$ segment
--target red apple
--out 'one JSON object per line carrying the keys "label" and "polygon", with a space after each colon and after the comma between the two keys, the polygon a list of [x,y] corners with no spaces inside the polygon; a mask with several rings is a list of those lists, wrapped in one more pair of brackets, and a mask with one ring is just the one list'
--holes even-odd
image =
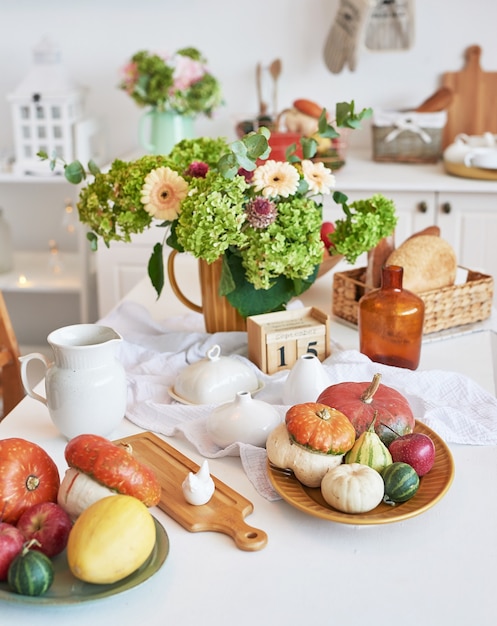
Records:
{"label": "red apple", "polygon": [[31,506],[23,512],[17,523],[17,527],[23,534],[25,540],[36,539],[40,545],[33,548],[38,550],[50,558],[60,553],[65,549],[72,526],[72,520],[62,507],[53,502],[43,502]]}
{"label": "red apple", "polygon": [[333,246],[332,245],[328,237],[332,233],[336,230],[335,229],[334,224],[330,222],[323,222],[321,226],[320,234],[322,242],[324,243],[326,250]]}
{"label": "red apple", "polygon": [[412,433],[400,436],[390,442],[389,449],[394,462],[400,461],[409,464],[416,472],[418,476],[422,476],[429,472],[433,465],[435,460],[435,447],[431,438],[425,434],[419,433]]}
{"label": "red apple", "polygon": [[0,522],[0,581],[3,581],[7,580],[8,570],[11,563],[17,555],[21,552],[25,539],[24,535],[21,531],[11,524],[3,522]]}

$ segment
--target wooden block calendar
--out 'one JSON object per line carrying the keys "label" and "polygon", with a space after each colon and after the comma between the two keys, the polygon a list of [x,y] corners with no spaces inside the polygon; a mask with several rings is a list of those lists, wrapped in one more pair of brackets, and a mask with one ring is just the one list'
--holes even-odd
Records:
{"label": "wooden block calendar", "polygon": [[305,308],[253,316],[247,318],[248,349],[249,359],[267,374],[272,374],[278,371],[291,368],[300,356],[307,353],[314,354],[322,361],[331,354],[330,341],[330,316],[314,307]]}

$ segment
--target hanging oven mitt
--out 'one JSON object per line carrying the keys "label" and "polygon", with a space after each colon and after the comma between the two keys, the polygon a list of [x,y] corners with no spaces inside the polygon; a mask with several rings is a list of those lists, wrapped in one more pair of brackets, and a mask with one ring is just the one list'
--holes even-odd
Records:
{"label": "hanging oven mitt", "polygon": [[408,49],[413,45],[414,35],[414,0],[376,0],[375,6],[370,13],[365,32],[365,46],[371,50],[404,50]]}
{"label": "hanging oven mitt", "polygon": [[347,63],[351,71],[355,71],[357,63],[357,50],[365,24],[372,6],[375,4],[375,0],[340,0],[339,8],[325,44],[324,53],[324,58],[326,65],[331,72],[336,73],[340,73]]}

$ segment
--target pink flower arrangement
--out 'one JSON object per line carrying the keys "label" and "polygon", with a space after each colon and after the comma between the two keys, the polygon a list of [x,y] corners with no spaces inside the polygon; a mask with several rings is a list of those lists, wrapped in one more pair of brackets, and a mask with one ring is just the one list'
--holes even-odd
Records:
{"label": "pink flower arrangement", "polygon": [[210,72],[207,67],[207,61],[196,48],[184,48],[169,56],[163,56],[145,51],[137,52],[122,69],[122,77],[118,87],[126,92],[140,106],[151,106],[159,110],[176,112],[180,114],[195,115],[202,113],[208,116],[212,115],[213,110],[222,104],[222,95],[219,83]]}

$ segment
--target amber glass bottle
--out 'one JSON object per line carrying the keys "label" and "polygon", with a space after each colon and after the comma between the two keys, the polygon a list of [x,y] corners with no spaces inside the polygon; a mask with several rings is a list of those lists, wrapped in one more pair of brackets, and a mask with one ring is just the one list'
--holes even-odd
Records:
{"label": "amber glass bottle", "polygon": [[366,294],[359,300],[359,313],[358,317],[360,344],[360,351],[375,362],[402,367],[414,370],[418,367],[420,357],[424,317],[424,302],[419,296],[402,288],[403,272],[403,267],[391,265],[382,267],[382,283],[381,287]]}

